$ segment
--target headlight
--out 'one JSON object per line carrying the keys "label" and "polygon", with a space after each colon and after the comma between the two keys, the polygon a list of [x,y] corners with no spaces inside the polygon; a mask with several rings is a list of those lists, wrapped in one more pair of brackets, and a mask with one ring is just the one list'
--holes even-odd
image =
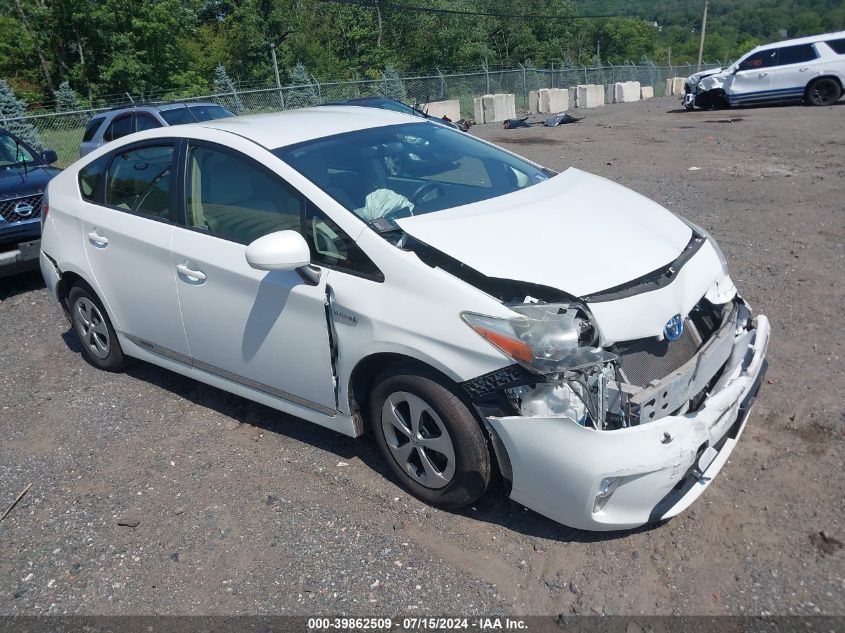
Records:
{"label": "headlight", "polygon": [[617,359],[616,355],[594,346],[597,338],[597,333],[584,306],[576,303],[558,303],[554,304],[525,304],[510,307],[521,316],[510,318],[500,318],[465,312],[460,315],[468,325],[504,354],[530,370],[542,374],[558,374],[565,371],[608,362]]}
{"label": "headlight", "polygon": [[723,252],[717,242],[708,231],[699,226],[682,216],[677,216],[683,221],[696,233],[708,240],[714,249],[721,263],[724,275],[729,275],[729,269],[727,261]]}

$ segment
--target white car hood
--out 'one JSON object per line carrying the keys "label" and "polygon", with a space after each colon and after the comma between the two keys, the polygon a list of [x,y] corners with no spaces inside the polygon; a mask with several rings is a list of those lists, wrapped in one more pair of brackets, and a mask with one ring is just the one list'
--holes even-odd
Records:
{"label": "white car hood", "polygon": [[608,180],[573,168],[548,180],[507,195],[447,210],[396,220],[400,227],[413,237],[443,252],[486,276],[533,283],[555,288],[578,297],[615,287],[654,271],[674,261],[690,241],[693,232],[686,224],[660,205],[631,190]]}
{"label": "white car hood", "polygon": [[711,69],[694,73],[688,77],[687,82],[695,86],[702,78],[720,73],[724,70],[720,67],[719,68]]}

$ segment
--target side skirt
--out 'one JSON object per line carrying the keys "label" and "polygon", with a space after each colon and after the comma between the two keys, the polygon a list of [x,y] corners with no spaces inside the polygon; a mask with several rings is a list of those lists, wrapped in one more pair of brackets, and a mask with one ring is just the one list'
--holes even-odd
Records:
{"label": "side skirt", "polygon": [[[271,388],[245,379],[234,380],[234,375],[215,368],[193,365],[189,357],[164,350],[153,351],[135,341],[139,340],[118,331],[118,336],[122,349],[126,354],[223,390],[330,429],[351,437],[357,437],[361,434],[352,417],[338,411],[330,412],[326,408],[314,403],[301,404],[265,390]],[[313,407],[320,407],[321,411]]]}

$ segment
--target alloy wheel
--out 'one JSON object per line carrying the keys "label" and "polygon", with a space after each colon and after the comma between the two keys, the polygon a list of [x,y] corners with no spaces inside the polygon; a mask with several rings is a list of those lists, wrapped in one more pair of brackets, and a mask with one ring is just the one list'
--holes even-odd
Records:
{"label": "alloy wheel", "polygon": [[831,80],[818,80],[812,87],[810,97],[812,102],[817,105],[827,105],[833,102],[836,98],[836,93],[838,92],[836,84]]}
{"label": "alloy wheel", "polygon": [[450,436],[441,418],[427,402],[417,395],[402,391],[393,392],[385,401],[382,410],[382,430],[390,453],[402,469],[416,482],[425,487],[435,489],[443,488],[450,483],[455,473],[455,450]]}
{"label": "alloy wheel", "polygon": [[76,302],[74,307],[76,314],[76,329],[81,341],[95,357],[102,359],[108,358],[110,347],[110,340],[108,328],[102,314],[97,306],[89,299],[81,296]]}

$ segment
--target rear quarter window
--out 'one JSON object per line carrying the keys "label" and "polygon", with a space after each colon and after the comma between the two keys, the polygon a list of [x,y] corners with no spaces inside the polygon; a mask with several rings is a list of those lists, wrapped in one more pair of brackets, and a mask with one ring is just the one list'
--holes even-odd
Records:
{"label": "rear quarter window", "polygon": [[89,142],[92,140],[105,117],[99,116],[101,117],[94,117],[88,124],[85,130],[82,141],[85,142]]}
{"label": "rear quarter window", "polygon": [[108,155],[99,158],[80,169],[78,176],[78,181],[80,193],[82,198],[87,201],[97,203],[102,203],[102,186],[103,178],[108,160]]}
{"label": "rear quarter window", "polygon": [[840,39],[830,40],[825,42],[834,52],[840,55],[845,55],[845,38]]}

